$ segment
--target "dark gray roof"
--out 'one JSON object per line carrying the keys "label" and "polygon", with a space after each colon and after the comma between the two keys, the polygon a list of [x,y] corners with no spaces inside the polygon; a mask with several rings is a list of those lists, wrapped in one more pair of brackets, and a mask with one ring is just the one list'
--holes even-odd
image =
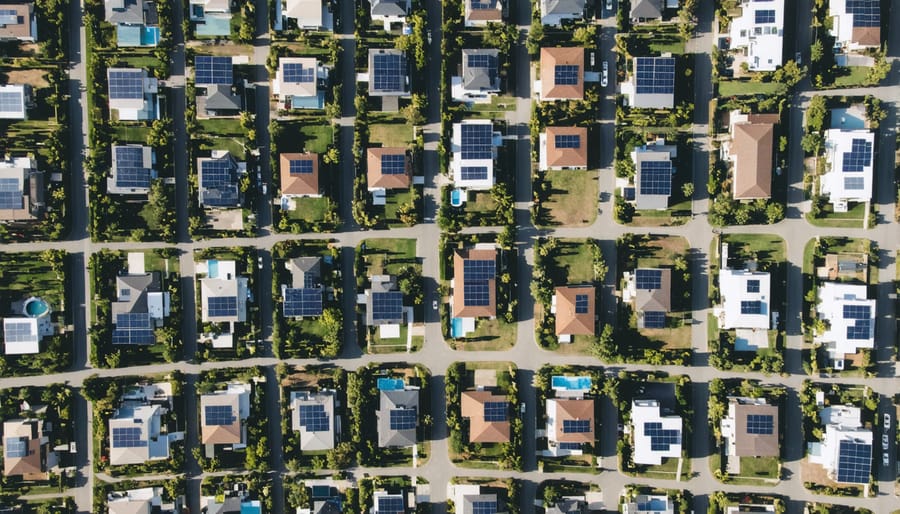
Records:
{"label": "dark gray roof", "polygon": [[241,104],[240,98],[231,92],[231,86],[219,84],[213,85],[207,87],[207,94],[204,108],[208,111],[220,111],[241,110]]}
{"label": "dark gray roof", "polygon": [[[147,293],[152,292],[158,292],[160,289],[158,274],[154,272],[137,275],[132,275],[118,276],[116,281],[117,293],[117,301],[112,302],[111,307],[112,316],[114,320],[117,314],[124,313],[148,313],[147,297]],[[127,294],[123,295],[126,290]]]}
{"label": "dark gray roof", "polygon": [[586,512],[587,505],[585,501],[574,498],[561,498],[552,506],[545,509],[545,514],[580,514]]}
{"label": "dark gray roof", "polygon": [[585,0],[548,0],[546,3],[546,12],[542,15],[557,14],[568,14],[578,12],[583,12],[585,8]]}
{"label": "dark gray roof", "polygon": [[663,0],[632,0],[630,15],[630,18],[635,19],[650,19],[659,18],[662,16]]}
{"label": "dark gray roof", "polygon": [[410,446],[416,444],[416,428],[401,430],[390,429],[390,411],[397,409],[415,409],[418,417],[418,405],[419,389],[409,389],[407,390],[380,391],[380,407],[377,413],[379,447],[404,446]]}
{"label": "dark gray roof", "polygon": [[[491,91],[495,91],[499,90],[499,73],[498,71],[499,51],[495,49],[464,49],[462,52],[462,70],[463,68],[462,80],[463,88],[467,90]],[[492,66],[488,68],[480,67],[469,67],[468,62],[470,56],[478,56],[480,55],[487,56],[492,61]]]}
{"label": "dark gray roof", "polygon": [[371,15],[388,16],[404,16],[407,14],[405,9],[406,1],[404,0],[371,0]]}
{"label": "dark gray roof", "polygon": [[336,499],[332,498],[325,500],[318,500],[314,502],[312,512],[314,514],[341,514],[342,512],[340,501]]}

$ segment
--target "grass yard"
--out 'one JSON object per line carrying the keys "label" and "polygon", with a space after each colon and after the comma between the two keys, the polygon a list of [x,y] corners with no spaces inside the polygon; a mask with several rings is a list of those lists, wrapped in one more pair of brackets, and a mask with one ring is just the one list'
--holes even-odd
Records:
{"label": "grass yard", "polygon": [[848,66],[846,67],[838,67],[837,69],[841,75],[836,76],[834,82],[834,86],[838,88],[860,86],[864,85],[870,68],[861,66]]}
{"label": "grass yard", "polygon": [[867,203],[856,203],[847,212],[839,213],[833,211],[833,207],[830,203],[826,203],[822,209],[818,217],[813,217],[808,213],[806,217],[809,222],[816,226],[822,226],[842,228],[865,228],[864,222],[866,213]]}
{"label": "grass yard", "polygon": [[508,323],[499,317],[492,319],[476,318],[476,330],[467,337],[450,340],[451,348],[459,350],[474,351],[499,351],[506,350],[514,346],[516,342],[516,325]]}
{"label": "grass yard", "polygon": [[308,117],[303,119],[283,120],[278,120],[276,130],[273,135],[273,140],[279,152],[304,152],[325,153],[333,142],[334,131],[331,125],[319,117],[313,118]]}
{"label": "grass yard", "polygon": [[668,349],[692,349],[692,325],[684,325],[676,328],[653,329],[645,328],[640,330],[640,334],[652,340],[664,342],[664,347]]}
{"label": "grass yard", "polygon": [[741,257],[763,261],[774,264],[783,263],[786,259],[786,246],[783,239],[775,235],[761,234],[728,234],[723,236],[724,242],[729,243],[729,255],[732,257]]}
{"label": "grass yard", "polygon": [[383,208],[383,221],[390,227],[405,227],[406,225],[400,221],[397,211],[403,205],[410,202],[412,195],[409,189],[399,189],[397,190],[388,190],[386,197],[386,202]]}
{"label": "grass yard", "polygon": [[[362,242],[360,246],[364,245],[366,249],[362,250],[363,260],[366,266],[366,276],[370,276],[382,274],[396,274],[409,265],[418,265],[416,254],[417,239],[370,239]],[[357,270],[357,273],[362,273],[362,270]]]}
{"label": "grass yard", "polygon": [[220,119],[202,119],[197,122],[204,133],[219,136],[238,136],[243,137],[246,131],[241,127],[239,119],[234,118],[224,118]]}
{"label": "grass yard", "polygon": [[546,171],[545,179],[550,185],[550,197],[543,205],[549,213],[550,221],[547,225],[576,226],[582,226],[592,224],[597,217],[598,180],[597,171],[575,170]]}
{"label": "grass yard", "polygon": [[396,123],[379,123],[369,125],[370,136],[369,139],[370,144],[376,143],[380,143],[385,147],[407,147],[413,140],[413,126],[405,122],[398,122]]}
{"label": "grass yard", "polygon": [[311,197],[293,198],[295,208],[288,212],[289,218],[302,220],[310,222],[316,222],[324,220],[327,214],[331,209],[331,200],[326,196],[315,198]]}
{"label": "grass yard", "polygon": [[589,283],[594,281],[593,270],[593,257],[589,246],[578,240],[566,239],[560,240],[556,257],[553,262],[547,264],[549,274],[553,279],[554,284],[560,285],[569,284]]}
{"label": "grass yard", "polygon": [[761,82],[734,80],[719,80],[718,87],[719,97],[759,95],[779,95],[784,93],[785,89],[782,84],[773,82]]}
{"label": "grass yard", "polygon": [[492,119],[496,116],[506,112],[515,110],[516,104],[516,98],[509,96],[498,96],[492,96],[490,103],[473,103],[469,110],[474,114],[474,118]]}
{"label": "grass yard", "polygon": [[679,236],[650,235],[650,242],[643,243],[643,247],[637,257],[637,267],[640,268],[646,267],[651,268],[672,265],[676,256],[683,255],[687,252],[689,245],[687,240]]}
{"label": "grass yard", "polygon": [[149,132],[149,128],[145,126],[117,123],[115,124],[111,124],[112,132],[112,140],[121,143],[135,143],[146,144],[147,136]]}
{"label": "grass yard", "polygon": [[497,205],[490,192],[491,191],[467,191],[467,200],[464,205],[464,209],[468,212],[477,213],[483,212],[492,214],[496,211]]}
{"label": "grass yard", "polygon": [[[165,65],[161,61],[151,54],[136,54],[128,55],[120,52],[117,56],[115,66],[133,68],[140,68],[149,70],[156,69],[165,69]],[[128,52],[133,52],[136,50],[132,48]]]}

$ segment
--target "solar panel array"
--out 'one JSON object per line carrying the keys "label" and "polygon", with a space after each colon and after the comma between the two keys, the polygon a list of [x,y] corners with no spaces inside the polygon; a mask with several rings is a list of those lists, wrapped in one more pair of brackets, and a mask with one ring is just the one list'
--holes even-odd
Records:
{"label": "solar panel array", "polygon": [[485,166],[463,166],[460,168],[461,178],[463,180],[486,180],[488,177],[488,168]]}
{"label": "solar panel array", "polygon": [[4,326],[4,340],[8,343],[32,341],[36,335],[32,330],[32,324],[29,322],[23,322],[9,321]]}
{"label": "solar panel array", "polygon": [[400,54],[376,54],[373,59],[374,65],[372,85],[373,90],[378,91],[402,91],[406,65],[406,59],[404,55]]}
{"label": "solar panel array", "polygon": [[203,204],[211,206],[230,206],[238,203],[238,195],[237,178],[230,160],[226,159],[209,159],[201,161],[201,186],[206,192]]}
{"label": "solar panel array", "polygon": [[479,54],[472,54],[467,56],[466,64],[468,68],[474,68],[495,69],[497,66],[497,59],[495,55]]}
{"label": "solar panel array", "polygon": [[747,280],[746,287],[746,291],[749,293],[760,293],[760,281],[755,279]]}
{"label": "solar panel array", "polygon": [[493,129],[492,125],[486,124],[461,124],[461,149],[462,159],[492,159],[492,133]]}
{"label": "solar panel array", "polygon": [[868,305],[857,305],[849,304],[843,306],[843,319],[871,319],[871,307]]}
{"label": "solar panel array", "polygon": [[636,288],[640,290],[655,290],[661,288],[661,284],[662,270],[658,269],[637,269],[635,272]]}
{"label": "solar panel array", "polygon": [[497,514],[497,501],[472,501],[472,514]]}
{"label": "solar panel array", "polygon": [[227,426],[231,425],[236,421],[233,412],[232,407],[228,405],[212,405],[204,407],[205,415],[205,426]]}
{"label": "solar panel array", "polygon": [[23,106],[23,98],[21,92],[5,91],[0,93],[0,111],[9,112],[17,112],[22,110]]}
{"label": "solar panel array", "polygon": [[675,58],[669,58],[637,57],[635,67],[635,82],[637,94],[674,94]]}
{"label": "solar panel array", "polygon": [[576,149],[580,148],[580,136],[575,134],[570,135],[555,135],[555,148],[571,148]]}
{"label": "solar panel array", "polygon": [[746,301],[741,301],[740,309],[742,314],[762,314],[762,302],[754,300],[755,301],[748,301],[744,300]]}
{"label": "solar panel array", "polygon": [[195,56],[195,84],[201,84],[232,85],[234,80],[232,61],[231,57],[223,56]]}
{"label": "solar panel array", "polygon": [[755,10],[755,24],[768,24],[775,23],[775,10]]}
{"label": "solar panel array", "polygon": [[846,330],[847,339],[854,340],[866,340],[870,338],[872,321],[868,319],[857,319],[853,326],[848,326]]}
{"label": "solar panel array", "polygon": [[144,95],[143,82],[143,70],[136,69],[134,70],[109,70],[108,77],[109,97],[111,100],[118,99],[143,99]]}
{"label": "solar panel array", "polygon": [[471,5],[471,10],[477,10],[496,9],[497,0],[472,0]]}
{"label": "solar panel array", "polygon": [[237,297],[210,297],[207,300],[208,314],[210,317],[237,316]]}
{"label": "solar panel array", "polygon": [[774,430],[774,417],[770,415],[748,414],[746,422],[747,424],[746,432],[749,434],[758,435],[772,435]]}
{"label": "solar panel array", "polygon": [[284,294],[283,310],[284,316],[289,317],[320,316],[323,310],[322,295],[322,291],[317,288],[287,288]]}
{"label": "solar panel array", "polygon": [[486,306],[490,304],[490,280],[495,279],[496,267],[496,263],[492,260],[480,260],[468,259],[463,262],[463,302],[465,306]]}
{"label": "solar panel array", "polygon": [[306,429],[307,432],[321,432],[328,431],[330,427],[329,419],[328,415],[325,411],[325,406],[320,404],[311,404],[309,405],[300,405],[298,409],[299,421],[300,426]]}
{"label": "solar panel array", "polygon": [[586,433],[590,432],[590,420],[562,420],[563,424],[562,429],[563,433]]}
{"label": "solar panel array", "polygon": [[302,63],[284,63],[283,68],[283,75],[284,81],[294,83],[312,83],[315,79],[315,68],[304,67]]}
{"label": "solar panel array", "polygon": [[21,458],[26,456],[28,452],[27,445],[27,439],[18,437],[9,437],[5,438],[4,451],[4,456],[7,458]]}
{"label": "solar panel array", "polygon": [[863,190],[865,183],[865,177],[851,176],[849,177],[844,177],[844,188],[847,190]]}
{"label": "solar panel array", "polygon": [[115,327],[113,331],[112,339],[113,344],[122,344],[143,345],[152,344],[157,341],[153,332],[149,313],[120,313],[116,315]]}
{"label": "solar panel array", "polygon": [[381,173],[384,175],[398,175],[405,174],[406,170],[406,155],[389,154],[389,155],[381,155]]}
{"label": "solar panel array", "polygon": [[667,196],[671,194],[672,175],[672,165],[670,161],[641,161],[640,178],[640,193],[643,195],[665,195]]}
{"label": "solar panel array", "polygon": [[20,209],[24,207],[24,203],[23,192],[18,179],[12,178],[0,178],[0,209]]}
{"label": "solar panel array", "polygon": [[577,85],[579,81],[579,72],[580,66],[576,65],[556,65],[554,69],[554,83],[557,85]]}
{"label": "solar panel array", "polygon": [[580,450],[582,447],[582,443],[574,442],[560,442],[556,444],[560,450]]}
{"label": "solar panel array", "polygon": [[13,25],[18,24],[18,12],[14,9],[0,9],[0,25]]}
{"label": "solar panel array", "polygon": [[399,291],[390,291],[386,292],[372,292],[372,318],[376,321],[387,321],[398,320],[402,318],[403,308],[403,293]]}
{"label": "solar panel array", "polygon": [[845,172],[862,172],[865,166],[870,165],[872,158],[872,143],[860,138],[853,138],[851,145],[851,151],[843,153],[842,162],[842,170]]}
{"label": "solar panel array", "polygon": [[853,27],[880,27],[880,7],[879,0],[846,0],[846,9],[848,13],[853,14]]}
{"label": "solar panel array", "polygon": [[853,441],[844,440],[839,442],[839,454],[837,472],[837,482],[850,483],[868,484],[871,471],[872,451],[872,445]]}
{"label": "solar panel array", "polygon": [[116,448],[131,448],[146,447],[149,443],[141,438],[141,429],[138,427],[119,427],[112,429],[112,446]]}
{"label": "solar panel array", "polygon": [[672,445],[681,443],[681,430],[663,429],[661,422],[644,422],[644,435],[651,438],[651,451],[668,451]]}
{"label": "solar panel array", "polygon": [[405,430],[414,429],[416,426],[417,413],[415,409],[392,409],[389,414],[389,425],[391,430]]}
{"label": "solar panel array", "polygon": [[500,422],[507,421],[508,412],[508,402],[484,402],[484,420],[487,422]]}
{"label": "solar panel array", "polygon": [[309,174],[313,174],[313,164],[312,160],[306,159],[297,159],[289,161],[289,175]]}
{"label": "solar panel array", "polygon": [[575,310],[576,314],[584,314],[588,313],[588,308],[589,300],[587,294],[576,294],[575,299]]}
{"label": "solar panel array", "polygon": [[391,496],[386,497],[379,497],[377,503],[377,510],[379,514],[401,514],[405,512],[403,501],[402,497]]}
{"label": "solar panel array", "polygon": [[150,169],[143,168],[143,151],[142,147],[126,146],[115,147],[116,171],[116,185],[120,187],[133,187],[146,188],[150,187]]}
{"label": "solar panel array", "polygon": [[665,328],[666,313],[662,311],[647,311],[643,313],[644,327],[647,328]]}

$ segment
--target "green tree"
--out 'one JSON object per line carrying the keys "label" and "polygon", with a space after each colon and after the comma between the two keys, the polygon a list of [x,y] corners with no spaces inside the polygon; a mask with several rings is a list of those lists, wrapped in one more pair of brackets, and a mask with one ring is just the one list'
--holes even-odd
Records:
{"label": "green tree", "polygon": [[813,43],[810,48],[810,61],[813,63],[817,63],[823,58],[824,54],[824,50],[823,45],[821,39],[816,39]]}

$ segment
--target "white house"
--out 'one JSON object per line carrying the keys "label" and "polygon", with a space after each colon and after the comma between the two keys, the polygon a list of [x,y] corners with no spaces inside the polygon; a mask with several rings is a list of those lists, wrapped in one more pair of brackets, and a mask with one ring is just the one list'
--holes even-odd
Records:
{"label": "white house", "polygon": [[825,133],[825,158],[828,164],[827,171],[820,179],[821,195],[827,195],[836,212],[846,212],[849,202],[868,202],[872,198],[874,151],[874,132],[865,129],[857,130],[827,129]]}
{"label": "white house", "polygon": [[295,21],[297,28],[315,30],[323,29],[332,30],[333,18],[332,13],[325,7],[329,0],[283,0],[283,4],[282,16],[285,20],[290,19]]}
{"label": "white house", "polygon": [[24,84],[6,84],[0,86],[0,119],[5,119],[22,120],[27,119],[27,108],[30,101],[31,91],[31,86]]}
{"label": "white house", "polygon": [[720,270],[719,281],[723,312],[721,327],[725,329],[757,329],[768,330],[770,326],[771,277],[768,272],[764,272],[724,268]]}
{"label": "white house", "polygon": [[632,401],[631,424],[633,439],[633,460],[635,464],[654,465],[660,465],[664,458],[680,458],[682,447],[682,430],[683,422],[680,416],[674,415],[666,416],[662,414],[659,401],[652,399],[637,399]]}
{"label": "white house", "polygon": [[119,406],[109,420],[110,454],[110,465],[139,464],[149,461],[169,458],[171,442],[183,439],[183,432],[164,433],[162,429],[162,418],[172,406],[172,386],[166,382],[130,387],[122,395]]}
{"label": "white house", "polygon": [[546,26],[560,26],[564,20],[579,20],[583,18],[585,7],[585,0],[540,0],[541,23]]}
{"label": "white house", "polygon": [[335,400],[334,391],[327,390],[319,391],[294,391],[290,392],[291,426],[294,431],[301,433],[300,451],[315,451],[328,450],[334,448],[335,431],[336,422],[334,414],[334,406]]}
{"label": "white house", "polygon": [[848,406],[824,407],[821,412],[821,420],[825,428],[825,434],[821,442],[809,443],[809,462],[821,465],[829,474],[832,479],[839,483],[869,484],[871,474],[873,433],[871,429],[864,428],[861,423],[861,412],[858,407]]}
{"label": "white house", "polygon": [[732,48],[743,49],[747,58],[747,62],[751,71],[773,71],[783,63],[784,0],[742,0],[741,5],[742,12],[740,16],[732,18],[730,31]]}
{"label": "white house", "polygon": [[149,76],[147,70],[141,69],[115,68],[107,68],[108,88],[108,106],[111,112],[115,112],[119,120],[131,121],[148,120],[154,120],[158,118],[159,109],[157,96],[158,92],[158,82],[156,78]]}
{"label": "white house", "polygon": [[867,285],[836,282],[824,282],[817,288],[818,296],[817,315],[826,322],[826,330],[820,335],[815,336],[814,340],[823,345],[834,362],[835,368],[842,369],[844,355],[857,353],[861,349],[874,349],[874,336],[876,305],[876,300],[867,298]]}
{"label": "white house", "polygon": [[835,45],[848,50],[858,50],[868,48],[878,48],[881,44],[881,9],[880,0],[829,0],[829,13],[832,18],[832,28],[830,32],[835,38]]}
{"label": "white house", "polygon": [[451,142],[451,149],[452,155],[450,164],[455,185],[461,188],[484,190],[490,189],[494,184],[494,161],[496,154],[492,121],[481,119],[470,119],[454,124]]}
{"label": "white house", "polygon": [[144,488],[121,491],[114,491],[107,494],[107,509],[109,514],[143,514],[157,511],[162,508],[162,487],[148,487]]}
{"label": "white house", "polygon": [[675,58],[662,56],[660,57],[637,57],[633,59],[633,72],[627,81],[621,84],[621,93],[626,97],[628,105],[635,108],[670,109],[674,107],[675,63]]}
{"label": "white house", "polygon": [[665,495],[661,495],[655,494],[651,495],[645,494],[640,494],[634,497],[632,501],[627,501],[622,504],[622,514],[674,514],[674,503]]}
{"label": "white house", "polygon": [[389,31],[392,23],[404,23],[411,7],[409,0],[370,0],[370,16],[372,21],[382,21],[384,26],[384,30]]}

